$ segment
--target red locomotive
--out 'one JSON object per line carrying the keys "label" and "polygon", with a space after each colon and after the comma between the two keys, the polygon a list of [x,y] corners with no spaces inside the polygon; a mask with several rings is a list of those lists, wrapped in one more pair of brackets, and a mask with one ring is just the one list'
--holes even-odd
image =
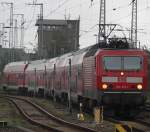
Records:
{"label": "red locomotive", "polygon": [[97,48],[97,44],[93,46],[79,50],[79,51],[66,54],[59,57],[47,60],[31,61],[28,65],[23,62],[17,62],[11,63],[6,66],[4,70],[4,86],[6,90],[9,86],[9,89],[14,87],[14,86],[18,89],[25,89],[21,91],[42,95],[50,95],[65,101],[69,100],[68,99],[69,86],[71,90],[71,100],[76,103],[83,102],[89,107],[93,107],[93,105],[100,104],[112,106],[120,106],[122,105],[134,107],[138,106],[142,106],[146,100],[147,85],[148,81],[147,68],[148,59],[145,51],[136,49],[119,49]]}

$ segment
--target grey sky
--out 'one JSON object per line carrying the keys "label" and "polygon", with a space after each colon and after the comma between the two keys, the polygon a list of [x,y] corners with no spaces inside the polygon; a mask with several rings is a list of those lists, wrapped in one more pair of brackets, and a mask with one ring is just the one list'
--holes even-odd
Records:
{"label": "grey sky", "polygon": [[[91,4],[91,0],[37,0],[38,3],[43,3],[44,5],[44,18],[51,19],[64,19],[66,15],[66,17],[72,19],[78,19],[80,15],[81,22],[80,25],[80,42],[81,48],[90,45],[94,44],[96,41],[96,37],[93,35],[98,33],[98,26],[94,26],[99,23],[98,22],[99,18],[99,0],[93,0],[92,6]],[[37,43],[37,39],[35,39],[36,33],[36,31],[35,22],[39,13],[40,9],[39,7],[29,6],[24,3],[31,3],[34,1],[32,0],[0,0],[0,2],[13,2],[14,4],[14,13],[24,13],[26,22],[25,23],[25,43],[26,47],[32,48],[33,46],[30,45],[29,42],[35,44]],[[106,0],[107,6],[107,20],[105,20],[109,23],[116,23],[121,25],[126,28],[130,28],[131,22],[131,4],[130,6],[131,0]],[[138,40],[140,40],[142,44],[142,45],[146,44],[149,48],[150,46],[149,44],[150,42],[150,0],[138,0],[138,29],[143,29],[138,31]],[[9,25],[9,6],[5,5],[1,5],[0,8],[0,23],[5,21],[6,25]],[[117,10],[112,10],[115,8]],[[125,33],[128,35],[128,32]],[[18,20],[19,22],[19,17]],[[87,31],[89,32],[84,32]]]}

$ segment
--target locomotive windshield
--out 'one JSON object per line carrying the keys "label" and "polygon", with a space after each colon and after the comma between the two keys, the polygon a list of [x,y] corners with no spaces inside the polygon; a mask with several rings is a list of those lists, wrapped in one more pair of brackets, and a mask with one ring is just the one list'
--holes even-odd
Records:
{"label": "locomotive windshield", "polygon": [[141,69],[142,61],[141,57],[133,56],[105,56],[103,59],[104,69],[107,70],[139,70]]}
{"label": "locomotive windshield", "polygon": [[121,66],[122,68],[121,63],[121,57],[114,57],[108,56],[110,57],[104,57],[103,61],[104,61],[103,65],[104,63],[104,69],[109,70],[121,70]]}

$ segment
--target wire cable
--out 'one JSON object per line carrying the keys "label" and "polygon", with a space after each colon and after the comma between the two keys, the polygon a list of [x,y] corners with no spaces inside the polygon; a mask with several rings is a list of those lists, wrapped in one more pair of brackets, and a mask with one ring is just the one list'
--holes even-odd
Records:
{"label": "wire cable", "polygon": [[46,17],[47,17],[52,14],[54,13],[59,9],[65,5],[69,0],[66,0],[63,2],[54,9],[51,11],[49,11],[51,12],[47,14]]}

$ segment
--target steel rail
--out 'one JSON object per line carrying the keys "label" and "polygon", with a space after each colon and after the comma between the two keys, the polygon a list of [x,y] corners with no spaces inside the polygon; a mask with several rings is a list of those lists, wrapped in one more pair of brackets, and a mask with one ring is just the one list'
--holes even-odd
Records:
{"label": "steel rail", "polygon": [[9,99],[16,107],[19,111],[28,121],[34,125],[38,126],[51,131],[58,132],[62,132],[54,128],[40,123],[30,118],[23,110],[24,109],[21,109],[19,105],[12,99],[11,100],[8,96],[6,99]]}
{"label": "steel rail", "polygon": [[150,127],[150,122],[145,121],[140,119],[135,119],[136,122],[144,125],[148,127]]}
{"label": "steel rail", "polygon": [[44,109],[40,106],[26,99],[21,98],[12,96],[5,96],[5,98],[6,98],[13,102],[20,112],[22,114],[23,114],[26,119],[32,123],[46,129],[58,132],[60,132],[60,130],[56,129],[55,129],[52,127],[45,125],[42,124],[36,121],[31,119],[18,105],[13,99],[16,99],[24,101],[30,104],[34,107],[36,108],[44,114],[45,114],[50,118],[60,123],[68,126],[69,127],[81,130],[81,131],[96,132],[96,130],[89,128],[84,127],[73,123],[68,122],[60,118],[55,116],[52,114],[51,114]]}
{"label": "steel rail", "polygon": [[[105,117],[104,119],[111,122],[118,124],[126,125],[127,124],[123,122],[125,121],[120,121],[116,119],[109,117]],[[135,132],[145,132],[145,131],[135,127],[136,126],[132,126],[132,131]],[[145,126],[148,126],[146,125],[141,123],[141,124]],[[141,122],[137,122],[138,123],[139,123]],[[133,122],[134,122],[134,121],[133,120]],[[135,123],[136,123],[136,122],[135,122]]]}

